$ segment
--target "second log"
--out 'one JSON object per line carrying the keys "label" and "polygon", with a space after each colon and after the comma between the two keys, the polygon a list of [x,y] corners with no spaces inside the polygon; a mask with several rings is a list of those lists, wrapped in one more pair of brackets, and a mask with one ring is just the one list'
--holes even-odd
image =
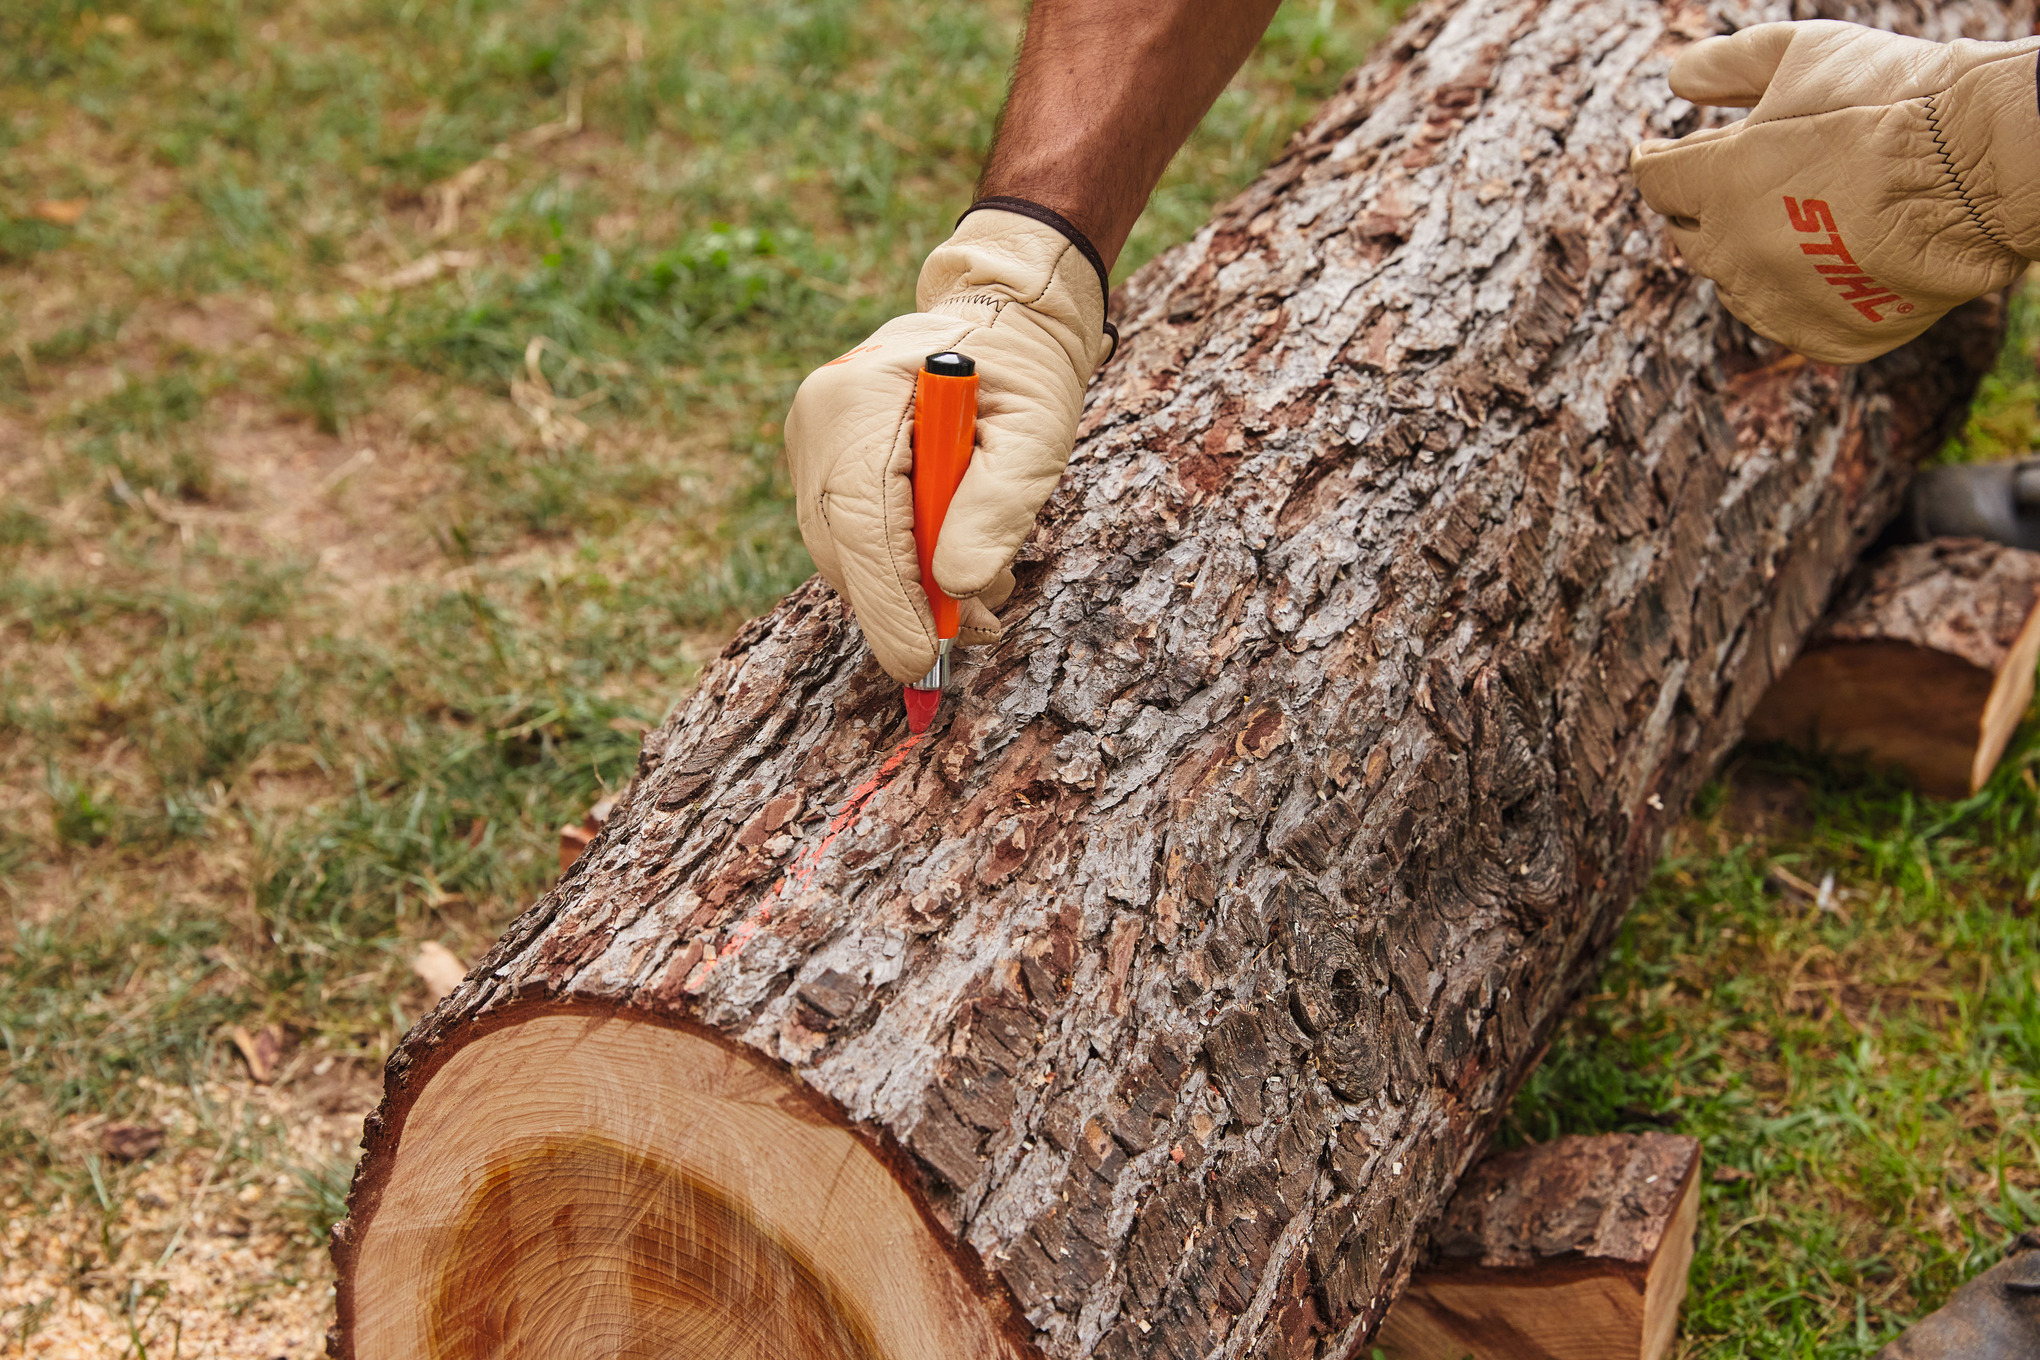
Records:
{"label": "second log", "polygon": [[1747,735],[1862,756],[1898,767],[1925,793],[1958,799],[1979,790],[1993,772],[2034,693],[2036,659],[2040,661],[2040,553],[1972,539],[1941,539],[1894,549],[1853,573],[1801,654],[1752,713]]}

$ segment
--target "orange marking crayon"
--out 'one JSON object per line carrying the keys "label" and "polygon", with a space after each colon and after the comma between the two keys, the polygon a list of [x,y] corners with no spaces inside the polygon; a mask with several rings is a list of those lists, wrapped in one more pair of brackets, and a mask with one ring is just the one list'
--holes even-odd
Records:
{"label": "orange marking crayon", "polygon": [[927,675],[906,687],[903,694],[911,732],[924,732],[935,716],[948,675],[950,652],[960,627],[959,602],[938,588],[931,563],[949,505],[970,461],[974,445],[978,384],[974,360],[953,351],[928,356],[917,377],[913,439],[914,456],[913,473],[914,529],[923,586],[934,615],[939,654]]}

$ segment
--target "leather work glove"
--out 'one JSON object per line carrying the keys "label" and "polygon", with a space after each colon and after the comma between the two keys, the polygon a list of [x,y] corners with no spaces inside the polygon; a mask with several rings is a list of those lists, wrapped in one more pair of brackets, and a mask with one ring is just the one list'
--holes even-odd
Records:
{"label": "leather work glove", "polygon": [[1678,56],[1669,75],[1674,93],[1696,104],[1751,108],[1746,120],[1672,141],[1648,140],[1632,152],[1632,169],[1647,204],[1670,218],[1670,235],[1691,268],[1715,280],[1723,304],[1749,327],[1816,360],[1843,363],[1871,359],[1916,336],[1953,306],[2009,284],[2040,251],[2040,93],[2035,93],[2040,36],[2001,44],[1964,40],[1940,44],[1831,20],[1765,24],[1696,44]]}
{"label": "leather work glove", "polygon": [[1106,325],[1105,270],[1081,233],[1048,210],[1016,200],[990,200],[967,213],[951,238],[928,255],[916,288],[917,312],[888,322],[862,344],[810,374],[801,385],[784,424],[801,534],[820,573],[850,604],[880,665],[902,683],[923,677],[937,657],[934,619],[922,586],[912,527],[912,422],[916,376],[927,355],[955,349],[975,360],[980,381],[976,449],[944,521],[932,564],[937,585],[961,602],[959,645],[995,640],[1001,628],[992,612],[1012,590],[1010,563],[1069,461],[1087,381],[1115,343]]}

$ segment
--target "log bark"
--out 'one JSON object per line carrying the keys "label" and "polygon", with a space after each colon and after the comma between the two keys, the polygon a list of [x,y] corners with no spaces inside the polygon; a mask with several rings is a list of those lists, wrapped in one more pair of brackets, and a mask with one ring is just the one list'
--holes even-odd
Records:
{"label": "log bark", "polygon": [[[1663,79],[1684,42],[1789,11],[1735,1],[1505,0],[1421,8],[1344,87],[1258,183],[1124,289],[1122,351],[1093,384],[1075,460],[1021,561],[1003,643],[966,661],[935,728],[916,741],[839,600],[814,581],[742,631],[643,752],[635,784],[596,843],[394,1053],[336,1248],[340,1355],[475,1353],[695,1354],[740,1332],[745,1300],[781,1287],[840,1354],[1166,1357],[1351,1355],[1375,1329],[1433,1219],[1608,942],[1670,825],[1806,632],[1852,557],[1891,513],[1910,462],[1939,441],[1997,348],[1995,312],[1977,306],[1886,361],[1848,370],[1807,363],[1750,339],[1676,263],[1624,172],[1631,143],[1700,125]],[[2031,24],[2030,0],[1823,10],[1938,36],[2002,37]],[[836,1185],[853,1185],[866,1231],[843,1223]]]}
{"label": "log bark", "polygon": [[1693,1254],[1699,1198],[1700,1146],[1693,1137],[1658,1133],[1567,1137],[1486,1157],[1469,1170],[1431,1231],[1431,1247],[1384,1321],[1378,1341],[1390,1360],[1658,1360],[1671,1344]]}
{"label": "log bark", "polygon": [[1895,548],[1853,573],[1796,661],[1763,698],[1748,723],[1749,737],[1805,743],[1896,765],[1929,794],[1959,799],[1983,787],[2033,696],[2036,659],[2040,659],[2040,553],[1972,539],[1949,538]]}

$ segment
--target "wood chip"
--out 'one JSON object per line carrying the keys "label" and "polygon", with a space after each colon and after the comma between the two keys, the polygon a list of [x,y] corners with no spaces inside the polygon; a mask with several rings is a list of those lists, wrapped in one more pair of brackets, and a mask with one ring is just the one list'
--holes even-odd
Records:
{"label": "wood chip", "polygon": [[467,974],[467,965],[456,955],[443,945],[435,941],[427,941],[421,944],[412,962],[412,971],[425,985],[432,1004],[436,1004],[456,989]]}
{"label": "wood chip", "polygon": [[242,1058],[252,1079],[259,1084],[268,1084],[273,1079],[276,1063],[282,1052],[284,1037],[281,1027],[271,1023],[252,1035],[244,1027],[237,1025],[228,1030],[228,1035]]}
{"label": "wood chip", "polygon": [[430,282],[444,274],[474,267],[482,262],[482,252],[469,250],[440,250],[427,253],[375,281],[375,286],[383,290],[396,291]]}
{"label": "wood chip", "polygon": [[1768,878],[1784,894],[1798,896],[1810,902],[1819,900],[1820,890],[1818,886],[1780,865],[1773,864],[1768,871]]}

